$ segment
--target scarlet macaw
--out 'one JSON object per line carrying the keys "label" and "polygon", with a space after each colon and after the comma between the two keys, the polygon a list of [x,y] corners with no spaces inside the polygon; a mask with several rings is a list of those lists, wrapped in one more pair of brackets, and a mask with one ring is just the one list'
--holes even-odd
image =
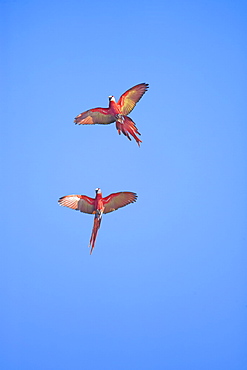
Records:
{"label": "scarlet macaw", "polygon": [[114,96],[109,96],[109,108],[96,108],[88,110],[78,115],[73,121],[77,124],[108,124],[116,122],[116,127],[120,135],[121,131],[131,141],[130,135],[134,138],[139,146],[142,141],[136,136],[141,135],[132,119],[127,116],[134,108],[136,104],[147,90],[149,85],[145,83],[142,83],[135,86],[123,93],[117,103],[116,102]]}
{"label": "scarlet macaw", "polygon": [[102,193],[100,188],[96,188],[96,195],[95,199],[89,197],[84,195],[69,195],[61,197],[58,201],[60,205],[68,207],[86,213],[91,214],[95,214],[93,227],[89,245],[90,248],[91,246],[90,255],[94,248],[97,235],[98,231],[100,227],[102,215],[104,213],[109,213],[136,201],[137,197],[137,194],[132,192],[123,192],[113,193],[106,197],[102,198]]}

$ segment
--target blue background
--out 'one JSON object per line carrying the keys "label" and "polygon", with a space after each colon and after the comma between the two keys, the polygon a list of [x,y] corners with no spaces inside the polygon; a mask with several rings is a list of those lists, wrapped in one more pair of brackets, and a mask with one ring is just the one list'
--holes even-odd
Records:
{"label": "blue background", "polygon": [[[144,369],[243,370],[247,368],[246,223],[247,218],[246,125],[246,54],[247,6],[245,1],[115,1],[5,1],[1,0],[1,122],[2,161],[1,168],[2,247],[1,252],[1,341],[0,367],[7,370],[18,369]],[[118,97],[129,88],[141,82],[150,83],[150,88],[130,115],[142,134],[141,148],[116,132],[115,125],[75,126],[72,119],[82,111],[98,106],[107,107],[109,94]],[[138,193],[138,202],[103,217],[95,249],[91,257],[87,248],[94,217],[57,206],[58,197],[69,194],[83,194],[93,197],[95,187],[101,187],[104,196],[119,191],[133,191]]]}

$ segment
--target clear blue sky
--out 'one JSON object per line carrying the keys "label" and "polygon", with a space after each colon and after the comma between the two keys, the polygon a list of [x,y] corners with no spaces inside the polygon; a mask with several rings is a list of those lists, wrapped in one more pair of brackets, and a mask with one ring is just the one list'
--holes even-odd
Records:
{"label": "clear blue sky", "polygon": [[[245,370],[247,366],[247,251],[247,236],[246,105],[247,61],[246,56],[247,6],[245,1],[102,1],[7,1],[1,0],[1,149],[2,153],[1,174],[2,235],[1,260],[1,322],[0,368],[6,370],[130,370]],[[116,132],[115,125],[75,126],[72,119],[80,112],[98,106],[107,107],[109,94],[118,97],[131,86],[142,82],[150,83],[150,88],[130,115],[142,134],[141,148]],[[104,216],[94,252],[90,257],[87,247],[94,217],[57,206],[58,197],[72,193],[93,196],[95,187],[101,187],[104,196],[119,191],[133,191],[139,195],[136,203]]]}

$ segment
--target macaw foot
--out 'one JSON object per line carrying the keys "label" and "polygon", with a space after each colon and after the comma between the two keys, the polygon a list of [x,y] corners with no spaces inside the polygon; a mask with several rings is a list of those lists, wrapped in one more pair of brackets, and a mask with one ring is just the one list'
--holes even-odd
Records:
{"label": "macaw foot", "polygon": [[126,116],[122,116],[121,119],[116,121],[116,127],[118,131],[119,134],[121,134],[121,131],[130,141],[131,139],[130,135],[135,139],[139,147],[142,141],[137,137],[137,133],[139,135],[141,135],[136,126],[134,122],[130,117]]}
{"label": "macaw foot", "polygon": [[124,123],[124,118],[126,117],[121,114],[117,114],[115,117],[116,121],[117,121],[122,124]]}

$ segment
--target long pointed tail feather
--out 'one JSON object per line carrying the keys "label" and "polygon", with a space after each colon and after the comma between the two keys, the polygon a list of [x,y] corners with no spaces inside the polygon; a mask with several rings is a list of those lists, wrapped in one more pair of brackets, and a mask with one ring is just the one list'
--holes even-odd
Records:
{"label": "long pointed tail feather", "polygon": [[141,135],[136,126],[134,122],[130,117],[126,116],[122,116],[121,119],[120,121],[120,119],[116,121],[116,127],[118,131],[119,134],[121,134],[121,131],[130,141],[131,139],[130,135],[135,139],[139,147],[142,141],[137,137],[137,133],[139,135]]}
{"label": "long pointed tail feather", "polygon": [[91,255],[94,248],[98,232],[99,228],[100,228],[101,220],[101,214],[96,214],[94,220],[94,222],[91,236],[90,240],[89,247],[91,247],[90,253]]}

